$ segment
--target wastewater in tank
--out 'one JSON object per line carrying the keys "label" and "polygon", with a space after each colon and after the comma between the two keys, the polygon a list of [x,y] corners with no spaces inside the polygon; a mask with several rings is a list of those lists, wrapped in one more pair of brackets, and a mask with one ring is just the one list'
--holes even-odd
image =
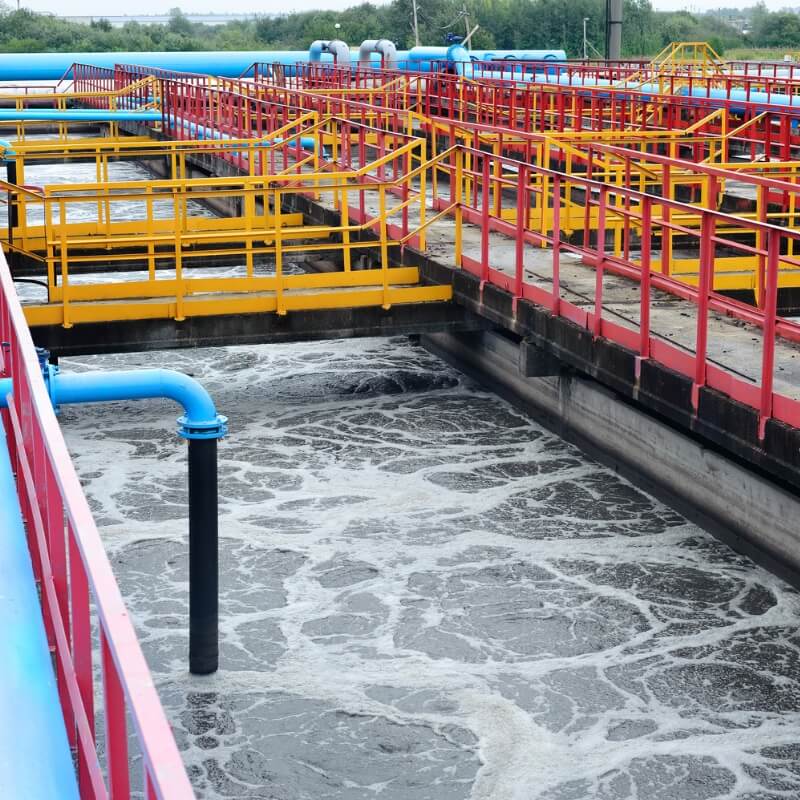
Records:
{"label": "wastewater in tank", "polygon": [[176,407],[161,401],[65,408],[60,420],[199,798],[435,800],[774,800],[800,797],[800,603],[795,591],[405,338],[213,349],[61,360],[64,371],[166,366],[192,374],[207,387],[232,426],[220,449],[222,670],[203,679],[187,675],[186,451],[175,433]]}

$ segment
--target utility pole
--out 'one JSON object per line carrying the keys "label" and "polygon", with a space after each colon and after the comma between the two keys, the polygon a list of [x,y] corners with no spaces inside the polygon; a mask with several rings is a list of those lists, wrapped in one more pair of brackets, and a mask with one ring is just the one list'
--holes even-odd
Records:
{"label": "utility pole", "polygon": [[469,39],[471,35],[470,28],[469,13],[465,3],[462,7],[462,12],[464,17],[465,25],[465,35],[464,46],[469,50]]}
{"label": "utility pole", "polygon": [[417,7],[417,0],[412,0],[413,18],[413,29],[415,42],[415,46],[419,46],[420,44],[418,22]]}
{"label": "utility pole", "polygon": [[622,24],[623,8],[622,0],[606,0],[606,57],[610,60],[618,61],[621,56]]}
{"label": "utility pole", "polygon": [[469,33],[466,38],[462,43],[465,48],[469,49],[471,37],[480,29],[480,25],[476,24]]}
{"label": "utility pole", "polygon": [[583,21],[583,57],[584,61],[588,60],[588,52],[587,29],[587,23],[590,19],[584,16]]}

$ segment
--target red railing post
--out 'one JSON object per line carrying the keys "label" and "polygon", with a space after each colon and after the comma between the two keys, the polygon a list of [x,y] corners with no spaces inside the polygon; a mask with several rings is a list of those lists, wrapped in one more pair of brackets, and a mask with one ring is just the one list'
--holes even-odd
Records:
{"label": "red railing post", "polygon": [[518,173],[516,223],[515,258],[515,274],[514,305],[515,311],[517,299],[523,296],[524,267],[524,244],[529,204],[527,192],[527,169],[526,165],[520,165]]}
{"label": "red railing post", "polygon": [[[561,178],[560,174],[554,174],[552,181],[553,208],[552,245],[553,252],[552,271],[552,280],[553,284],[551,312],[555,317],[560,315],[560,284],[561,220]],[[546,196],[543,200],[543,210],[547,207],[547,199]]]}
{"label": "red railing post", "polygon": [[652,215],[652,200],[645,196],[642,200],[642,206],[640,258],[641,268],[640,291],[640,342],[639,353],[642,360],[650,357],[650,289],[651,265]]}
{"label": "red railing post", "polygon": [[[481,229],[481,291],[489,278],[489,250],[490,238],[489,227],[491,194],[490,171],[490,158],[488,153],[484,153],[482,157],[482,184]],[[497,186],[494,191],[498,191]]]}
{"label": "red railing post", "polygon": [[768,244],[764,320],[762,342],[761,399],[759,421],[759,439],[764,439],[767,421],[772,417],[775,347],[775,334],[777,311],[777,303],[781,236],[778,229],[770,229],[767,239]]}
{"label": "red railing post", "polygon": [[101,622],[100,631],[101,659],[103,678],[105,722],[105,736],[106,758],[110,800],[130,800],[130,787],[128,757],[127,724],[124,695],[114,659],[109,647],[105,632]]}
{"label": "red railing post", "polygon": [[594,338],[601,336],[602,328],[603,277],[604,273],[606,226],[607,200],[607,187],[604,183],[600,188],[599,195],[597,239],[596,245],[597,255],[595,263],[595,291],[593,333]]}
{"label": "red railing post", "polygon": [[[71,639],[74,669],[79,690],[89,727],[92,743],[95,739],[94,698],[93,683],[92,648],[88,581],[72,525],[68,524],[67,531],[69,545],[70,575]],[[88,765],[89,753],[85,752],[81,741],[79,738],[77,755],[79,784],[82,793],[88,790],[92,783]]]}
{"label": "red railing post", "polygon": [[713,285],[714,260],[715,244],[713,240],[716,224],[714,213],[703,210],[701,222],[699,276],[695,355],[695,368],[694,381],[692,389],[692,404],[695,410],[699,407],[699,390],[706,384],[707,362],[708,316],[710,295]]}

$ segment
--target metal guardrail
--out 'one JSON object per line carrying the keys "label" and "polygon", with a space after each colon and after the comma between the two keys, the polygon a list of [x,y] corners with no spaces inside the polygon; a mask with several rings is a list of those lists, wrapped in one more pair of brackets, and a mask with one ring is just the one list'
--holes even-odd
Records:
{"label": "metal guardrail", "polygon": [[[82,798],[125,800],[130,797],[132,777],[126,716],[131,718],[143,764],[143,792],[146,800],[190,800],[194,794],[90,510],[53,411],[34,346],[4,257],[0,259],[0,375],[14,379],[8,410],[2,412],[18,486],[20,504],[27,528],[34,572],[41,589],[41,600],[46,632],[55,656],[56,678],[69,741],[74,752]],[[105,769],[101,762],[95,727],[95,702],[99,696],[105,725],[104,737]],[[91,607],[95,610],[98,642],[93,642]],[[102,670],[92,670],[96,644]]]}
{"label": "metal guardrail", "polygon": [[[212,85],[179,77],[160,79],[166,117],[219,128],[231,136],[246,137],[275,117],[283,125],[307,112],[341,112],[344,118],[376,126],[370,139],[428,132],[444,118],[464,126],[478,123],[498,136],[498,147],[492,154],[456,139],[448,149],[402,174],[427,175],[437,219],[445,213],[454,216],[455,264],[513,291],[516,298],[528,297],[594,331],[693,377],[696,389],[710,385],[761,411],[760,434],[771,416],[800,426],[798,401],[772,393],[775,335],[798,341],[800,328],[775,314],[778,282],[793,284],[800,272],[796,245],[800,232],[770,222],[781,222],[767,207],[778,197],[793,224],[796,188],[786,181],[659,156],[659,137],[654,137],[656,152],[641,152],[591,144],[595,124],[612,141],[615,130],[682,128],[694,146],[704,147],[702,136],[726,140],[737,128],[769,155],[775,149],[790,156],[800,141],[791,123],[792,114],[725,100],[651,95],[630,90],[524,85],[500,81],[481,83],[451,75],[427,75],[422,113],[406,108],[412,96],[392,88],[381,96],[380,103],[396,102],[396,107],[375,105],[375,92],[369,87],[370,103],[348,101],[341,92],[323,94],[234,79]],[[710,363],[706,351],[710,311],[720,311],[763,329],[763,365],[758,385]],[[649,290],[652,286],[698,305],[698,319],[694,353],[679,352],[649,332]],[[552,292],[529,285],[518,257],[514,280],[492,265],[485,242],[494,231],[515,237],[519,249],[530,243],[553,248]],[[635,332],[603,317],[602,272],[619,273],[642,283],[641,330]],[[599,273],[593,316],[560,297],[558,273],[561,254],[571,250]],[[759,193],[756,219],[718,212],[719,185],[728,179],[751,184]],[[745,264],[751,272],[746,284],[754,288],[761,307],[757,310],[717,293],[716,288],[731,288],[723,271],[716,273],[716,254],[725,252],[733,274]],[[532,129],[545,135],[538,164],[530,141],[524,145],[524,158],[507,157],[509,139]],[[480,259],[463,251],[464,222],[479,226],[482,239]],[[331,162],[345,167],[354,150],[352,137],[347,136]],[[672,246],[678,238],[694,243],[697,255],[681,260]],[[550,169],[553,152],[572,159],[573,173]],[[563,225],[586,231],[583,243],[561,240]],[[588,142],[558,140],[564,132],[585,133]],[[696,204],[677,200],[676,188],[696,194]]]}

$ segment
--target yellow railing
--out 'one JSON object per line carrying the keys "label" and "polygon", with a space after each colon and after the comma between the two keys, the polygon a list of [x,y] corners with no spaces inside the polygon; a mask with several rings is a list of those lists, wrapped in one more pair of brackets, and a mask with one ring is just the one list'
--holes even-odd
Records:
{"label": "yellow railing", "polygon": [[[536,135],[482,129],[474,124],[432,120],[412,110],[403,117],[407,133],[373,128],[311,110],[269,134],[266,139],[149,142],[118,140],[21,144],[19,161],[54,158],[96,158],[97,181],[86,185],[49,187],[41,194],[0,183],[0,190],[9,191],[21,214],[6,247],[46,260],[52,302],[68,305],[109,299],[102,292],[121,292],[117,300],[141,290],[141,280],[91,295],[91,283],[71,295],[70,268],[99,269],[112,259],[147,271],[147,283],[159,298],[175,290],[174,316],[183,318],[187,297],[210,292],[208,282],[184,289],[184,265],[241,257],[243,274],[218,287],[221,296],[274,290],[276,311],[285,310],[278,295],[292,282],[267,288],[255,268],[265,259],[283,260],[300,252],[334,251],[345,273],[352,272],[354,259],[380,253],[381,270],[388,270],[388,251],[410,243],[424,251],[426,232],[445,215],[453,216],[454,252],[463,254],[464,217],[474,217],[484,192],[490,194],[489,217],[503,223],[521,223],[518,204],[507,202],[516,180],[517,163],[502,156],[526,153],[534,169],[527,185],[530,202],[523,224],[545,237],[557,230],[565,237],[596,234],[602,225],[613,254],[629,254],[642,230],[627,189],[701,208],[717,208],[729,182],[765,174],[797,185],[797,164],[726,164],[729,142],[760,121],[759,117],[733,129],[707,135],[704,128],[719,121],[719,110],[683,131],[582,131]],[[656,200],[652,202],[653,214],[664,213],[663,241],[653,260],[669,273],[693,281],[699,261],[689,253],[679,256],[681,240],[696,233],[701,214],[683,211],[677,216]],[[748,220],[769,221],[794,227],[798,221],[794,192],[785,208],[770,207],[770,193],[757,190],[753,210],[738,213],[741,225],[731,221],[718,229],[727,235],[749,236]],[[159,158],[169,163],[168,177],[161,181],[109,182],[108,162],[114,158],[141,159]],[[746,255],[720,256],[719,287],[741,288],[758,282],[758,261]],[[192,160],[207,155],[231,159],[249,178],[190,179]],[[685,147],[699,148],[709,161],[721,161],[728,175],[714,176],[687,163],[664,170],[652,153],[676,158]],[[298,211],[285,208],[285,203],[300,196],[327,206],[339,214],[338,225],[304,225]],[[606,186],[607,200],[602,221],[597,206],[579,184],[583,175]],[[138,219],[116,222],[114,210],[120,202],[139,207]],[[552,177],[543,171],[555,164],[577,181],[561,180],[556,197]],[[494,156],[487,185],[478,170],[482,150]],[[204,217],[197,209],[212,205],[227,208],[226,216]],[[157,277],[167,263],[176,273],[174,286]],[[431,215],[423,198],[429,190],[441,201]],[[134,303],[136,310],[123,313],[154,313],[151,304]],[[627,156],[612,152],[603,142],[628,148]],[[81,207],[96,209],[81,221],[76,214]],[[363,239],[368,230],[378,235],[378,244]],[[431,133],[431,153],[423,139],[417,133]],[[313,145],[296,146],[303,137],[313,140]],[[62,324],[70,324],[71,314],[65,311]]]}
{"label": "yellow railing", "polygon": [[[414,139],[357,170],[229,178],[213,178],[47,186],[40,195],[0,182],[0,189],[24,195],[28,214],[37,209],[42,224],[27,227],[27,244],[45,255],[49,303],[28,308],[29,323],[71,325],[79,322],[171,316],[178,320],[194,315],[275,311],[280,314],[296,308],[316,308],[449,299],[448,287],[419,287],[417,268],[392,266],[391,249],[398,260],[404,244],[425,248],[425,142]],[[336,273],[286,274],[287,263],[316,253],[335,258],[342,265]],[[337,224],[305,224],[302,210],[311,198],[338,214]],[[233,264],[236,275],[195,277],[194,266],[210,267]],[[132,274],[120,282],[107,273],[112,263],[115,270],[127,268]],[[206,216],[201,209],[211,205],[226,216]],[[114,210],[124,203],[127,221],[118,221]],[[400,178],[390,179],[395,162],[401,162]],[[260,275],[265,264],[274,266],[274,274]]]}

